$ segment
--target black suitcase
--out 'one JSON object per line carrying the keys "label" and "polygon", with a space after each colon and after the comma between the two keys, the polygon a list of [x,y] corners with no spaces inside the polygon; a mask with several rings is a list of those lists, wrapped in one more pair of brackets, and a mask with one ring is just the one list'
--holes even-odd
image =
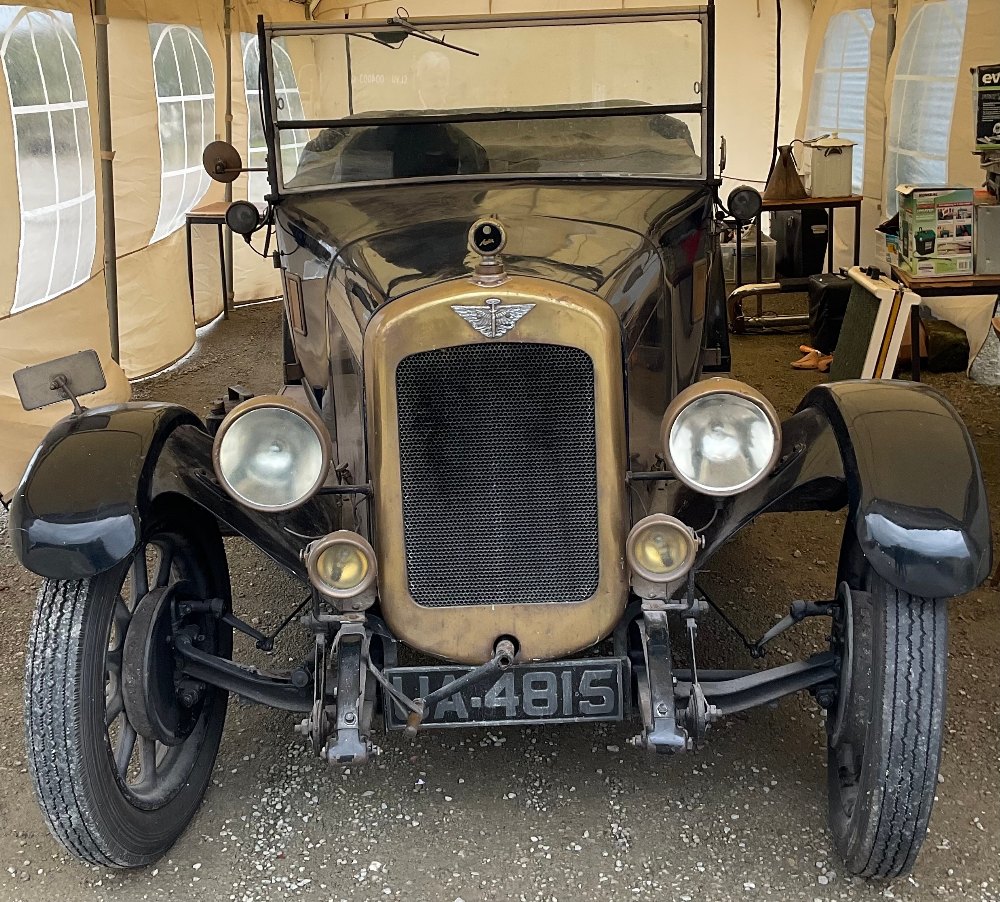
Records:
{"label": "black suitcase", "polygon": [[827,211],[820,209],[809,208],[805,209],[772,213],[771,236],[776,242],[776,271],[780,277],[791,278],[807,277],[824,271],[829,227]]}
{"label": "black suitcase", "polygon": [[810,277],[808,290],[809,302],[809,322],[811,346],[825,354],[832,354],[837,344],[851,292],[853,283],[849,277],[837,274],[821,274]]}

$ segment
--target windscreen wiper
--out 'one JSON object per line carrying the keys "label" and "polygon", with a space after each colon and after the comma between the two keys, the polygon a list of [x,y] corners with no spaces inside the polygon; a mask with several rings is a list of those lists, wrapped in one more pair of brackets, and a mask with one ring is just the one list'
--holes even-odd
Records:
{"label": "windscreen wiper", "polygon": [[425,41],[470,55],[478,57],[480,53],[448,42],[442,38],[438,38],[431,35],[410,23],[405,16],[397,15],[386,20],[386,24],[398,27],[401,32],[383,32],[373,35],[380,42],[392,46],[399,46],[406,37],[411,35]]}

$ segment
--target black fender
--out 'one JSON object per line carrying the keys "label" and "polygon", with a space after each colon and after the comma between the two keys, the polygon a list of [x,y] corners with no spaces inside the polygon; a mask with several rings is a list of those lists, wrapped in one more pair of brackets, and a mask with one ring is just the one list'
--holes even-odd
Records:
{"label": "black fender", "polygon": [[973,590],[990,575],[992,540],[986,492],[978,459],[966,427],[949,402],[927,386],[905,382],[857,380],[818,386],[805,396],[795,414],[783,423],[782,452],[774,471],[755,488],[717,503],[682,487],[675,488],[674,508],[693,527],[709,523],[696,567],[706,560],[727,540],[760,513],[796,510],[836,510],[848,506],[847,535],[881,576],[901,590],[920,597],[952,597]]}
{"label": "black fender", "polygon": [[82,415],[66,417],[50,430],[31,459],[10,505],[10,537],[15,553],[26,568],[42,576],[57,579],[86,579],[108,570],[131,555],[141,539],[143,522],[153,504],[165,498],[186,498],[249,539],[294,576],[306,577],[300,554],[309,537],[339,529],[339,505],[317,497],[295,510],[278,516],[259,513],[237,504],[216,482],[211,461],[213,440],[196,414],[179,405],[135,402],[86,410]]}
{"label": "black fender", "polygon": [[198,418],[183,407],[165,404],[133,403],[87,409],[82,415],[67,417],[53,426],[34,453],[14,495],[10,509],[10,533],[13,549],[25,567],[42,576],[66,579],[88,578],[109,569],[130,555],[140,541],[142,513],[150,499],[153,470],[168,436],[181,424],[203,428]]}

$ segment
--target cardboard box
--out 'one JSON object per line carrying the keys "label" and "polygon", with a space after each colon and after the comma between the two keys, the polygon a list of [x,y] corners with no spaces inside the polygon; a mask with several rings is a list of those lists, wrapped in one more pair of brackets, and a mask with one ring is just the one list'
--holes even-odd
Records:
{"label": "cardboard box", "polygon": [[976,150],[1000,150],[1000,64],[977,67],[974,71],[976,82],[975,96],[976,100],[975,120],[976,130]]}
{"label": "cardboard box", "polygon": [[898,189],[900,225],[899,268],[920,278],[971,275],[974,271],[973,243],[974,221],[974,190],[969,188],[900,185]]}

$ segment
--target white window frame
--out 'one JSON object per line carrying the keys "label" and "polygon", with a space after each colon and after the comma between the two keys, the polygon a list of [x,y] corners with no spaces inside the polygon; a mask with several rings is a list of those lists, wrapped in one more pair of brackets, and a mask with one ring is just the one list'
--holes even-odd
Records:
{"label": "white window frame", "polygon": [[[813,79],[808,112],[805,139],[811,139],[837,131],[839,136],[856,142],[853,154],[853,191],[860,194],[863,188],[866,132],[867,98],[872,33],[874,28],[874,15],[870,9],[845,10],[832,16],[828,23]],[[857,111],[845,109],[842,102],[844,79],[848,74],[861,74],[863,78],[863,96],[861,101],[860,122],[849,118]],[[832,109],[820,108],[818,101],[827,91],[823,90],[832,80],[836,85],[836,108]],[[864,40],[864,65],[848,65],[848,49],[858,51],[850,42]],[[842,42],[839,57],[834,57],[830,43],[835,40]]]}
{"label": "white window frame", "polygon": [[[899,56],[892,89],[887,126],[886,160],[884,178],[886,215],[892,215],[898,211],[897,185],[908,180],[900,164],[907,158],[940,164],[935,168],[941,175],[934,180],[945,184],[948,179],[950,136],[967,25],[968,0],[935,0],[918,7],[907,25],[899,45]],[[911,71],[918,52],[925,54],[939,49],[943,34],[940,28],[933,28],[932,46],[921,50],[919,46],[924,26],[935,19],[928,11],[941,9],[954,27],[953,37],[958,37],[958,53],[945,69],[934,74],[915,74]],[[931,121],[931,116],[921,115],[909,118],[904,112],[908,92],[919,82],[943,93],[949,112],[947,121]],[[921,139],[927,129],[945,133],[949,138],[943,153],[929,151]],[[914,147],[903,147],[903,122],[915,122],[917,138]]]}
{"label": "white window frame", "polygon": [[[52,113],[73,110],[75,124],[78,110],[84,111],[87,123],[86,136],[91,136],[89,112],[83,63],[76,37],[72,14],[23,6],[16,12],[5,32],[0,49],[13,125],[21,226],[17,274],[12,314],[46,302],[78,286],[90,278],[96,251],[96,186],[84,191],[84,172],[94,172],[94,159],[92,142],[83,146],[75,127],[73,135],[80,175],[75,186],[65,184],[60,177],[55,149],[56,139]],[[26,23],[30,31],[32,17],[48,16],[56,25],[67,85],[73,85],[67,51],[75,57],[81,80],[75,87],[83,92],[83,100],[49,102],[49,90],[33,33],[32,39],[44,103],[31,105],[15,105],[8,68],[7,51],[11,37],[17,28]],[[25,198],[21,151],[18,135],[18,117],[39,113],[47,115],[50,140],[52,176],[57,201],[40,207],[28,208]],[[76,214],[80,228],[74,252],[73,275],[68,283],[57,281],[57,266],[67,248],[60,247],[61,223]],[[26,246],[27,224],[55,215],[55,237],[49,247]],[[45,252],[49,252],[47,288],[42,296],[25,297],[23,276],[28,265],[34,269],[45,264]]]}
{"label": "white window frame", "polygon": [[[212,183],[203,166],[201,151],[192,159],[188,138],[186,108],[188,104],[198,104],[204,132],[205,105],[211,104],[211,117],[214,122],[215,106],[214,68],[201,35],[194,29],[185,25],[158,25],[162,29],[152,50],[152,55],[158,119],[159,124],[161,108],[167,104],[180,104],[182,109],[181,119],[183,132],[184,166],[180,169],[167,169],[162,123],[159,128],[161,164],[161,195],[157,222],[150,243],[155,243],[180,229],[184,224],[185,215],[203,198]],[[186,82],[192,81],[189,73],[187,79],[177,63],[177,76],[181,94],[160,94],[161,85],[156,84],[156,58],[168,38],[173,44],[179,36],[179,40],[188,40],[193,56],[203,55],[211,77],[211,85],[202,84],[200,69],[196,66],[194,74],[195,84],[189,85],[195,90],[188,92]],[[171,198],[166,197],[165,190],[169,178],[182,175],[182,188]],[[215,138],[214,128],[210,134],[203,133],[202,148]]]}
{"label": "white window frame", "polygon": [[[266,165],[267,143],[253,144],[253,122],[261,120],[261,95],[259,76],[255,87],[245,78],[252,53],[254,64],[248,71],[259,72],[259,44],[256,34],[242,33],[244,83],[248,114],[247,136],[248,166]],[[299,114],[291,118],[303,118],[301,96],[291,58],[279,38],[271,42],[272,63],[275,79],[275,93],[278,103],[298,107]],[[269,191],[266,172],[253,172],[248,175],[247,197],[254,202],[259,202]],[[296,129],[291,133],[292,141],[283,143],[281,153],[290,152],[298,156],[310,139],[306,131]]]}

